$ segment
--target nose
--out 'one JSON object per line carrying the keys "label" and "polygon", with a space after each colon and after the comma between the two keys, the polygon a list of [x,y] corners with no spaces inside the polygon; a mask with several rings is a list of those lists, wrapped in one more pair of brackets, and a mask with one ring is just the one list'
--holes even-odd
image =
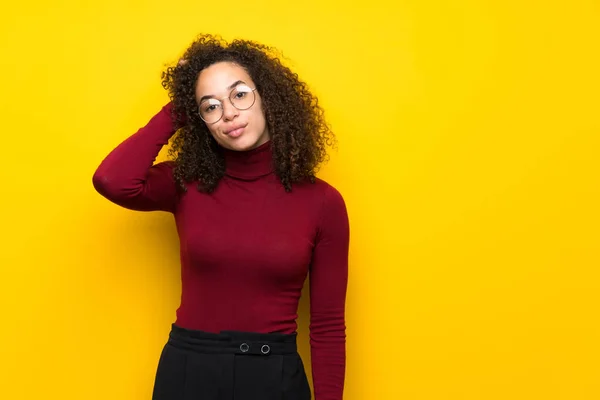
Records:
{"label": "nose", "polygon": [[231,102],[227,101],[223,101],[223,119],[227,121],[229,121],[236,117],[239,113],[239,110],[232,105]]}

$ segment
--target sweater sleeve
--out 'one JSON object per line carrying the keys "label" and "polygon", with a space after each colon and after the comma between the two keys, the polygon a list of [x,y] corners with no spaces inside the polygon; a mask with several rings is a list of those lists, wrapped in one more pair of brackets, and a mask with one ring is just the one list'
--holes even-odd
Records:
{"label": "sweater sleeve", "polygon": [[349,224],[345,203],[339,192],[329,185],[324,196],[319,228],[310,271],[310,337],[313,383],[316,400],[342,400],[345,377],[346,347],[345,303],[348,277]]}
{"label": "sweater sleeve", "polygon": [[154,163],[162,148],[176,131],[171,116],[172,104],[168,103],[142,127],[135,133],[122,142],[105,157],[93,175],[93,185],[97,192],[114,203],[126,208],[139,211],[163,211],[174,212],[178,195],[172,173],[172,166],[171,162]]}

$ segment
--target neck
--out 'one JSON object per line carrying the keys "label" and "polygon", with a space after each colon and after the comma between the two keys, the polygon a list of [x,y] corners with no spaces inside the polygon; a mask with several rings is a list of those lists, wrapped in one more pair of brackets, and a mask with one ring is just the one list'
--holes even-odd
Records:
{"label": "neck", "polygon": [[225,160],[226,174],[231,177],[244,180],[252,180],[269,174],[273,172],[272,153],[271,141],[269,141],[253,149],[245,151],[236,151],[224,148],[223,152]]}

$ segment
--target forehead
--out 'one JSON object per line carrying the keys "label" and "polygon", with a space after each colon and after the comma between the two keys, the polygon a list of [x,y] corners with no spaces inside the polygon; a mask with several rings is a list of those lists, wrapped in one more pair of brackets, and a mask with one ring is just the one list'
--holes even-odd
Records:
{"label": "forehead", "polygon": [[219,62],[208,67],[201,71],[198,77],[195,93],[197,99],[203,96],[212,95],[219,97],[228,95],[230,90],[228,87],[235,82],[240,80],[249,85],[253,85],[251,78],[244,68],[232,62]]}

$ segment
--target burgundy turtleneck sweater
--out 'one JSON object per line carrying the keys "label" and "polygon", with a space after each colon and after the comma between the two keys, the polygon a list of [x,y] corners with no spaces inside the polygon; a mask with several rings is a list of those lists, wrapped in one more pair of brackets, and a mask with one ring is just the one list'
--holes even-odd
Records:
{"label": "burgundy turtleneck sweater", "polygon": [[345,302],[348,268],[349,222],[344,200],[337,190],[322,180],[295,185],[291,192],[286,192],[273,170],[270,142],[252,150],[243,152],[225,150],[226,173],[212,194],[198,193],[195,183],[189,183],[187,192],[178,191],[172,174],[172,162],[154,163],[160,151],[175,132],[171,118],[170,102],[144,126],[114,149],[102,162],[93,176],[93,185],[99,193],[111,201],[125,208],[142,211],[165,211],[173,214],[180,240],[182,294],[175,324],[185,328],[216,332],[227,330],[292,333],[296,331],[297,308],[304,282],[308,274],[310,293],[310,339],[315,400],[342,400],[345,370]]}

